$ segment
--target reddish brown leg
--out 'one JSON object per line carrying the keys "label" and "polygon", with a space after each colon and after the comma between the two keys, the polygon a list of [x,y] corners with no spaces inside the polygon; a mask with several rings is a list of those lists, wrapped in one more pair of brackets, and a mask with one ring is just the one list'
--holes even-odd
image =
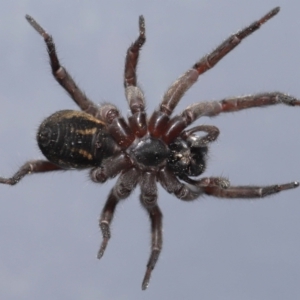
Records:
{"label": "reddish brown leg", "polygon": [[136,86],[137,84],[136,68],[138,63],[139,53],[146,40],[145,31],[145,21],[143,16],[139,16],[139,35],[135,42],[128,48],[125,61],[124,82],[124,86],[125,88],[129,86]]}
{"label": "reddish brown leg", "polygon": [[0,183],[6,184],[13,185],[17,184],[23,177],[29,174],[47,172],[52,171],[63,170],[65,170],[60,167],[48,161],[42,160],[33,160],[35,161],[30,161],[25,163],[12,177],[8,178],[6,178],[0,177]]}
{"label": "reddish brown leg", "polygon": [[64,88],[79,107],[84,111],[98,118],[98,107],[90,100],[87,97],[80,89],[75,82],[71,76],[63,66],[61,66],[57,55],[54,42],[51,36],[30,16],[26,14],[26,19],[35,30],[43,37],[46,44],[47,49],[50,60],[51,70],[52,68],[52,73],[57,82]]}
{"label": "reddish brown leg", "polygon": [[128,48],[126,57],[125,61],[124,82],[125,92],[129,105],[132,115],[128,118],[131,129],[138,138],[143,137],[147,132],[147,125],[145,109],[145,101],[143,93],[141,89],[137,85],[137,77],[136,70],[140,51],[146,40],[145,31],[145,22],[143,16],[139,16],[139,36],[133,44]]}
{"label": "reddish brown leg", "polygon": [[126,153],[122,152],[111,157],[106,159],[101,165],[100,167],[96,167],[91,170],[90,175],[91,179],[95,182],[100,183],[104,183],[107,179],[112,178],[113,178],[118,175],[121,171],[130,169],[132,166],[132,162],[128,155]]}
{"label": "reddish brown leg", "polygon": [[[203,192],[201,188],[197,187],[194,188],[183,183],[179,181],[175,175],[171,171],[166,168],[164,168],[159,171],[158,179],[162,186],[167,192],[175,195],[178,199],[186,201],[191,201],[197,199]],[[188,176],[187,179],[189,179]]]}
{"label": "reddish brown leg", "polygon": [[219,101],[206,102],[202,103],[197,103],[189,106],[183,111],[181,115],[188,125],[190,124],[200,117],[204,116],[208,116],[212,117],[224,112],[232,112],[250,108],[257,107],[269,106],[279,104],[283,104],[291,106],[300,106],[300,100],[288,95],[278,92],[273,92],[269,93],[264,93],[253,95],[238,97],[229,98]]}
{"label": "reddish brown leg", "polygon": [[279,7],[272,10],[260,19],[242,30],[231,36],[209,54],[200,59],[193,67],[176,80],[166,92],[160,105],[159,110],[155,111],[149,120],[149,130],[152,136],[157,137],[165,135],[166,131],[179,132],[187,126],[186,121],[179,117],[175,121],[171,120],[169,125],[169,118],[173,111],[184,94],[197,80],[199,75],[207,71],[220,61],[223,57],[236,47],[241,41],[259,28],[263,24],[279,12]]}
{"label": "reddish brown leg", "polygon": [[219,135],[220,131],[219,130],[216,126],[208,125],[200,125],[192,128],[181,133],[181,137],[185,139],[187,139],[196,132],[200,132],[203,131],[207,133],[206,135],[198,139],[197,140],[197,146],[206,146],[207,144],[212,142],[216,140]]}
{"label": "reddish brown leg", "polygon": [[291,106],[300,106],[300,100],[288,95],[284,94],[280,92],[271,92],[269,93],[264,93],[239,97],[227,98],[220,101],[216,101],[196,103],[189,106],[178,116],[176,116],[169,121],[165,126],[165,132],[163,136],[163,140],[167,143],[169,143],[177,137],[181,132],[183,130],[197,119],[203,116],[207,116],[212,117],[224,112],[232,112],[250,108],[257,107],[269,106],[279,104],[283,104]]}
{"label": "reddish brown leg", "polygon": [[189,70],[178,79],[173,84],[164,95],[160,108],[160,110],[168,115],[172,113],[174,109],[183,95],[197,79],[200,74],[202,74],[214,66],[227,54],[231,51],[245,38],[251,34],[255,31],[260,28],[260,26],[277,14],[280,10],[279,7],[276,7],[260,19],[254,22],[250,25],[236,33],[232,35],[221,44],[214,50],[209,54],[200,59],[193,67],[193,69]]}
{"label": "reddish brown leg", "polygon": [[[152,241],[151,242],[151,252],[147,265],[147,267],[142,284],[142,290],[144,290],[148,287],[152,271],[154,268],[159,257],[162,247],[162,239],[163,241],[162,232],[162,218],[163,216],[158,206],[157,205],[151,208],[147,207],[146,208],[147,212],[148,211],[151,224]],[[142,203],[144,206],[143,202]]]}
{"label": "reddish brown leg", "polygon": [[[262,198],[282,191],[291,189],[295,188],[299,186],[299,182],[292,182],[290,183],[282,184],[266,186],[231,186],[224,188],[220,186],[213,184],[208,184],[206,187],[202,186],[203,192],[208,195],[214,196],[220,198],[241,198],[245,199]],[[211,178],[207,178],[208,180]]]}
{"label": "reddish brown leg", "polygon": [[120,175],[116,184],[113,188],[110,193],[100,216],[99,225],[102,232],[103,240],[97,255],[97,258],[100,259],[103,255],[107,246],[109,240],[111,236],[110,229],[110,224],[112,220],[114,215],[115,209],[120,200],[127,198],[135,187],[138,181],[139,173],[134,167],[126,172]]}
{"label": "reddish brown leg", "polygon": [[109,104],[105,104],[99,108],[99,118],[104,121],[107,125],[108,132],[110,133],[121,149],[127,149],[135,139],[135,136],[130,128],[124,119],[120,114],[118,110],[115,105]]}
{"label": "reddish brown leg", "polygon": [[267,186],[230,186],[230,183],[228,179],[221,177],[210,177],[202,178],[199,180],[194,180],[187,177],[181,179],[196,187],[200,187],[204,194],[214,196],[220,198],[229,198],[227,199],[236,198],[250,199],[257,198],[262,198],[282,191],[296,188],[300,185],[297,181],[284,184],[280,184]]}
{"label": "reddish brown leg", "polygon": [[152,234],[151,243],[151,253],[148,261],[147,266],[146,272],[142,284],[142,289],[144,290],[148,287],[152,271],[155,266],[162,248],[162,214],[157,204],[157,194],[156,175],[153,173],[144,172],[139,181],[141,189],[140,201],[143,206],[148,212],[151,224],[151,236]]}

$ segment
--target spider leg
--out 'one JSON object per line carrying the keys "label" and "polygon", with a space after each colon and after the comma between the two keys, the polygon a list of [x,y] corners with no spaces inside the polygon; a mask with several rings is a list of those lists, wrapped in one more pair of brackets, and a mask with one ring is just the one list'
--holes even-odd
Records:
{"label": "spider leg", "polygon": [[97,257],[99,260],[103,256],[109,240],[111,236],[110,229],[110,224],[113,218],[116,207],[120,200],[127,198],[135,187],[138,181],[139,173],[135,168],[131,168],[131,169],[120,175],[116,184],[113,188],[110,193],[103,209],[100,217],[99,224],[102,234],[103,238],[100,248],[98,252]]}
{"label": "spider leg", "polygon": [[154,172],[144,172],[141,177],[140,179],[140,183],[141,193],[140,199],[144,207],[149,208],[156,206],[157,202],[157,193],[156,176]]}
{"label": "spider leg", "polygon": [[146,40],[145,31],[145,21],[143,16],[141,15],[139,18],[139,35],[138,37],[132,45],[128,48],[125,61],[124,80],[124,86],[125,88],[129,86],[137,86],[137,82],[136,69],[138,61],[139,55],[139,53]]}
{"label": "spider leg", "polygon": [[[140,199],[142,204],[148,212],[150,217],[152,237],[151,252],[147,265],[146,273],[145,274],[142,285],[142,289],[144,290],[148,287],[152,271],[154,268],[162,248],[162,220],[163,216],[157,204],[157,197],[156,176],[152,173],[144,173],[140,181],[141,189],[141,197]],[[158,178],[159,181],[163,187],[167,192],[172,193],[178,198],[182,200],[189,201],[198,198],[202,191],[200,188],[196,187],[194,190],[186,185],[180,182],[173,173],[166,168],[159,171]]]}
{"label": "spider leg", "polygon": [[203,178],[197,181],[190,179],[188,183],[198,186],[202,189],[204,194],[214,196],[220,198],[253,198],[262,198],[282,191],[291,189],[299,187],[299,182],[293,182],[282,184],[273,185],[265,186],[231,186],[228,180],[224,178],[220,177],[210,177],[206,178]]}
{"label": "spider leg", "polygon": [[163,239],[162,234],[162,220],[163,216],[157,204],[157,191],[156,178],[155,174],[148,172],[144,172],[140,180],[141,193],[140,198],[141,203],[148,212],[151,224],[151,231],[152,235],[151,242],[151,251],[146,270],[142,284],[142,288],[144,291],[148,287],[152,271],[154,268],[159,257],[162,247],[162,243]]}
{"label": "spider leg", "polygon": [[201,188],[214,187],[223,188],[221,189],[226,189],[230,186],[230,182],[227,178],[219,177],[205,177],[198,180],[195,180],[188,177],[188,176],[183,175],[179,178],[190,184]]}
{"label": "spider leg", "polygon": [[197,81],[199,75],[200,75],[208,70],[218,63],[223,57],[231,51],[245,38],[258,29],[263,24],[274,16],[279,12],[280,8],[276,7],[260,19],[252,23],[252,24],[232,35],[228,38],[210,53],[199,60],[194,66],[175,81],[170,87],[164,95],[158,111],[154,112],[149,121],[149,126],[150,132],[153,136],[158,137],[164,134],[166,125],[168,123],[169,117],[186,91]]}
{"label": "spider leg", "polygon": [[300,100],[293,97],[280,92],[272,92],[268,93],[263,93],[252,95],[243,96],[237,97],[227,98],[220,101],[215,101],[200,103],[193,104],[187,107],[180,115],[185,119],[187,124],[190,124],[200,117],[205,116],[212,117],[224,112],[232,112],[255,107],[261,107],[274,105],[279,104],[283,104],[291,106],[300,106]]}
{"label": "spider leg", "polygon": [[46,172],[50,171],[65,170],[60,167],[48,161],[42,160],[35,160],[33,161],[29,161],[27,162],[22,166],[20,168],[12,177],[8,178],[6,178],[0,177],[0,183],[6,184],[13,185],[17,184],[23,177],[29,174]]}
{"label": "spider leg", "polygon": [[[202,147],[207,146],[207,144],[212,142],[216,140],[218,137],[220,132],[218,128],[216,126],[208,125],[200,125],[192,128],[188,130],[180,132],[176,132],[176,136],[180,134],[181,137],[185,140],[191,140],[192,144],[191,142],[192,147]],[[203,131],[207,133],[205,136],[195,138],[193,134],[196,132],[201,132],[199,131]],[[166,132],[165,136],[169,137]],[[170,139],[173,140],[173,138]]]}
{"label": "spider leg", "polygon": [[208,125],[201,125],[192,128],[186,131],[182,132],[181,136],[186,139],[186,138],[190,137],[194,133],[199,131],[203,131],[207,133],[207,134],[199,139],[199,142],[197,139],[197,146],[204,146],[211,142],[215,141],[219,135],[220,131],[219,130],[216,126]]}
{"label": "spider leg", "polygon": [[122,149],[127,149],[135,139],[135,135],[125,120],[121,115],[119,111],[115,105],[107,103],[98,108],[99,114],[98,118],[106,123],[108,131]]}
{"label": "spider leg", "polygon": [[159,257],[161,251],[162,245],[162,220],[163,216],[158,206],[157,205],[151,208],[146,208],[148,212],[151,224],[152,239],[151,246],[151,252],[147,265],[146,273],[145,273],[142,284],[142,290],[144,290],[148,287],[152,271],[154,268]]}
{"label": "spider leg", "polygon": [[163,139],[167,143],[169,143],[177,137],[181,132],[183,130],[197,119],[203,116],[207,116],[212,117],[224,112],[234,112],[249,108],[269,106],[279,104],[284,104],[290,106],[300,106],[300,100],[292,96],[279,92],[269,92],[267,93],[263,93],[252,95],[233,97],[224,99],[220,101],[214,101],[197,103],[190,105],[179,115],[174,117],[165,125]]}
{"label": "spider leg", "polygon": [[121,171],[130,169],[132,165],[132,162],[127,154],[126,154],[122,152],[111,157],[106,159],[101,165],[100,167],[93,168],[90,173],[90,176],[93,181],[99,183],[104,183],[107,179],[112,178],[119,174]]}
{"label": "spider leg", "polygon": [[166,168],[164,168],[159,171],[158,179],[163,188],[169,193],[175,195],[178,199],[186,201],[191,201],[197,199],[203,193],[202,189],[199,184],[199,186],[190,186],[183,183],[179,181],[177,177],[171,171]]}
{"label": "spider leg", "polygon": [[56,51],[54,42],[51,36],[30,16],[26,14],[26,19],[35,30],[43,37],[46,44],[47,49],[50,60],[51,70],[52,68],[52,73],[57,82],[64,88],[79,107],[84,111],[96,117],[97,117],[98,109],[97,105],[87,98],[83,91],[82,92],[71,76],[64,67],[60,63]]}
{"label": "spider leg", "polygon": [[139,20],[139,35],[135,42],[128,48],[126,57],[125,61],[124,80],[125,94],[131,110],[132,114],[129,118],[129,123],[132,130],[137,137],[143,137],[147,132],[147,125],[145,109],[145,102],[144,95],[142,91],[137,85],[137,79],[136,70],[140,51],[146,40],[145,31],[145,24],[144,17],[140,15]]}

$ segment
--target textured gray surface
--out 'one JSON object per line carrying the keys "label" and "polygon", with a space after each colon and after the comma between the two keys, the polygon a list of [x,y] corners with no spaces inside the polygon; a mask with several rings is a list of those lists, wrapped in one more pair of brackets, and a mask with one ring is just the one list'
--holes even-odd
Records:
{"label": "textured gray surface", "polygon": [[[0,299],[26,299],[221,299],[296,299],[300,292],[300,237],[300,188],[260,201],[226,201],[207,197],[191,203],[183,203],[160,189],[159,203],[164,213],[164,248],[147,292],[142,292],[140,287],[148,257],[150,237],[148,219],[138,202],[138,190],[119,207],[113,225],[113,237],[101,262],[95,258],[101,240],[97,219],[113,181],[103,186],[90,183],[87,172],[73,172],[28,177],[14,187],[0,186]],[[147,41],[142,53],[139,68],[139,81],[146,94],[148,111],[153,111],[169,84],[204,54],[211,50],[230,34],[249,24],[277,5],[281,5],[282,10],[279,14],[246,40],[213,69],[202,76],[180,104],[178,111],[193,102],[258,92],[279,90],[300,97],[300,34],[300,1],[240,1],[234,0],[214,1],[135,1],[111,1],[109,5],[101,1],[57,1],[17,0],[0,4],[0,96],[1,106],[0,129],[0,175],[9,176],[26,160],[41,157],[35,141],[35,130],[43,118],[60,109],[77,108],[52,78],[43,41],[23,18],[26,12],[36,18],[54,37],[60,58],[79,84],[95,102],[111,101],[119,106],[125,116],[128,111],[122,88],[122,76],[125,52],[138,33],[138,15],[143,14],[146,20]],[[220,138],[211,148],[208,168],[205,175],[228,176],[233,184],[267,184],[300,180],[299,108],[278,106],[223,115],[213,119],[204,118],[198,123],[213,124],[221,129]]]}

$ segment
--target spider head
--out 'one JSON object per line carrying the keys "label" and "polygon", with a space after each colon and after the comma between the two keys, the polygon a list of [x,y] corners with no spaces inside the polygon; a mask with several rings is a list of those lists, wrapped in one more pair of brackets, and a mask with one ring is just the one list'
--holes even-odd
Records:
{"label": "spider head", "polygon": [[169,146],[170,150],[170,155],[168,161],[168,165],[174,173],[178,176],[182,175],[193,176],[198,176],[204,172],[206,165],[206,158],[208,150],[208,147],[202,144],[200,137],[193,134],[184,139],[183,137],[179,137],[172,142]]}

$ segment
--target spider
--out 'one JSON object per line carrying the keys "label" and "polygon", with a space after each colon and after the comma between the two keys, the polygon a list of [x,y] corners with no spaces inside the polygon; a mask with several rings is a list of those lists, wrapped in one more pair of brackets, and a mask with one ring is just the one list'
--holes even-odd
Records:
{"label": "spider", "polygon": [[64,88],[82,111],[64,110],[56,112],[42,122],[37,133],[38,145],[47,160],[35,160],[26,162],[11,178],[0,178],[0,183],[11,185],[15,185],[27,174],[74,169],[90,169],[90,177],[93,182],[100,183],[119,175],[117,182],[110,192],[100,216],[99,223],[103,238],[97,257],[100,259],[104,253],[111,235],[110,226],[118,203],[129,196],[138,184],[141,190],[140,201],[149,216],[151,224],[151,251],[142,283],[143,291],[148,287],[152,270],[154,269],[162,248],[162,213],[158,205],[157,181],[169,193],[184,201],[192,201],[203,195],[208,195],[223,198],[260,198],[298,187],[300,182],[294,182],[265,186],[231,186],[229,181],[222,177],[210,177],[198,178],[205,170],[209,144],[217,139],[220,130],[216,127],[209,125],[199,125],[187,128],[202,116],[214,117],[222,113],[237,111],[250,108],[282,104],[293,106],[300,106],[300,100],[280,92],[263,93],[239,97],[227,98],[220,101],[201,102],[190,105],[180,114],[172,117],[173,111],[184,94],[197,80],[199,75],[210,69],[245,38],[278,13],[279,6],[252,24],[232,35],[211,52],[198,61],[171,85],[164,95],[159,106],[148,119],[145,110],[145,101],[143,92],[137,84],[136,70],[140,51],[146,40],[145,31],[145,22],[143,16],[139,16],[139,36],[127,51],[125,62],[124,81],[125,93],[131,112],[126,122],[114,104],[96,105],[81,91],[65,68],[60,64],[52,37],[30,16],[26,14],[26,19],[35,30],[44,38],[49,56],[53,75],[57,82]]}

